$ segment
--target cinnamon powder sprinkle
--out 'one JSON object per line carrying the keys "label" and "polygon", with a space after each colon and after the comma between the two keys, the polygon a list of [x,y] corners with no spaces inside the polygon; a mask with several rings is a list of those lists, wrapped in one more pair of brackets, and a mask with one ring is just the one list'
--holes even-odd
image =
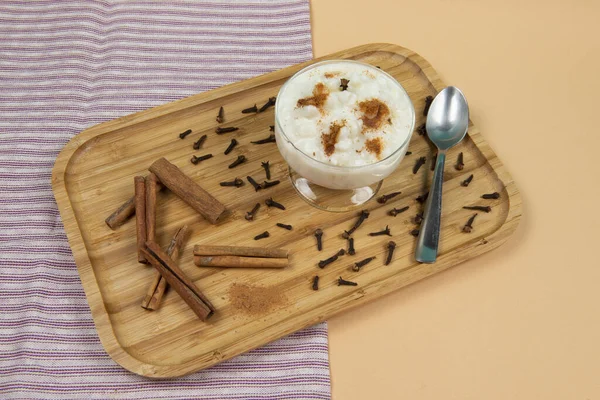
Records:
{"label": "cinnamon powder sprinkle", "polygon": [[286,304],[288,300],[286,296],[277,287],[261,287],[235,283],[230,286],[229,294],[231,305],[235,308],[247,314],[254,315],[258,315],[267,313]]}
{"label": "cinnamon powder sprinkle", "polygon": [[325,102],[329,96],[329,92],[326,86],[322,82],[315,85],[313,92],[313,96],[301,99],[299,99],[297,103],[297,107],[302,107],[311,105],[314,106],[322,112]]}
{"label": "cinnamon powder sprinkle", "polygon": [[382,150],[383,150],[383,145],[382,141],[380,137],[376,137],[376,138],[369,139],[365,142],[365,146],[367,151],[376,155],[378,159],[380,158]]}
{"label": "cinnamon powder sprinkle", "polygon": [[375,98],[359,103],[359,109],[363,114],[362,118],[363,124],[363,131],[379,129],[383,124],[388,122],[390,111],[387,105],[378,99]]}
{"label": "cinnamon powder sprinkle", "polygon": [[333,122],[330,127],[329,133],[323,133],[321,136],[321,141],[323,145],[325,154],[329,157],[335,152],[335,144],[337,143],[339,135],[341,129],[344,125],[344,123]]}
{"label": "cinnamon powder sprinkle", "polygon": [[333,78],[339,75],[339,72],[327,72],[324,74],[325,78]]}

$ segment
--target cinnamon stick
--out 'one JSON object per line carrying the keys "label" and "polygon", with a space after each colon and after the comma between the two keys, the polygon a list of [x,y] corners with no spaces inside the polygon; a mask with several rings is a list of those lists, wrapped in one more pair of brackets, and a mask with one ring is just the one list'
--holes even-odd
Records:
{"label": "cinnamon stick", "polygon": [[136,176],[134,179],[135,193],[134,200],[135,198],[134,206],[135,204],[136,224],[137,244],[138,262],[143,263],[148,263],[142,251],[145,246],[147,236],[146,217],[146,187],[145,178],[142,176]]}
{"label": "cinnamon stick", "polygon": [[232,246],[222,246],[200,245],[196,245],[194,248],[194,256],[240,256],[251,257],[274,258],[287,258],[289,251],[285,249],[252,247]]}
{"label": "cinnamon stick", "polygon": [[197,211],[206,219],[212,223],[215,224],[226,211],[225,206],[203,189],[174,165],[164,158],[160,158],[151,165],[149,170],[155,174],[161,182],[175,194]]}
{"label": "cinnamon stick", "polygon": [[[153,280],[147,291],[147,293],[142,302],[142,308],[149,310],[155,310],[159,308],[162,298],[167,287],[167,281],[164,279],[159,271],[155,271],[155,275]],[[167,250],[167,254],[175,263],[179,257],[179,255],[189,226],[185,225],[179,228],[173,237]]]}
{"label": "cinnamon stick", "polygon": [[146,257],[155,268],[161,273],[164,278],[190,307],[199,318],[204,321],[210,317],[215,311],[214,307],[195,285],[192,280],[188,277],[183,272],[163,250],[154,242],[147,242],[144,251]]}
{"label": "cinnamon stick", "polygon": [[194,256],[194,262],[196,266],[203,267],[217,267],[240,268],[286,268],[289,264],[287,258],[270,258],[254,257],[232,256]]}
{"label": "cinnamon stick", "polygon": [[157,189],[156,191],[157,179],[155,173],[150,173],[146,179],[146,189],[145,193],[146,203],[145,209],[146,229],[146,241],[150,241],[154,242],[156,234],[156,197]]}
{"label": "cinnamon stick", "polygon": [[[105,223],[113,230],[115,230],[124,223],[131,217],[135,214],[135,195],[126,201],[109,216],[105,219]],[[163,190],[163,186],[158,183],[157,186],[157,191]]]}

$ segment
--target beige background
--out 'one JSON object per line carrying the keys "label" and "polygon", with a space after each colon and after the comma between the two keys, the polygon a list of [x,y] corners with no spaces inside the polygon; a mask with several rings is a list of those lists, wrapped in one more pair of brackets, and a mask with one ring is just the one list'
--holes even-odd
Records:
{"label": "beige background", "polygon": [[512,239],[498,250],[329,321],[333,400],[374,399],[600,399],[600,262],[596,253],[600,245],[600,168],[597,154],[600,143],[600,1],[464,0],[460,1],[356,0],[311,0],[315,57],[369,42],[389,42],[413,49],[428,60],[446,83],[461,87],[469,100],[473,120],[514,177],[523,194],[524,212],[521,225]]}

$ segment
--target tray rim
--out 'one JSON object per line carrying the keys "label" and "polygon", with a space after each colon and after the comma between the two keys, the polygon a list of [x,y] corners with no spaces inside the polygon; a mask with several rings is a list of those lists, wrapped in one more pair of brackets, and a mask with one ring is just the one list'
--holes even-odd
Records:
{"label": "tray rim", "polygon": [[[52,172],[52,188],[83,287],[100,340],[104,348],[112,359],[127,370],[146,377],[155,378],[172,378],[186,375],[214,365],[217,362],[200,364],[196,358],[177,365],[156,365],[147,363],[133,356],[122,347],[116,336],[102,297],[96,276],[94,271],[67,191],[66,182],[67,169],[71,158],[81,146],[101,135],[200,104],[242,91],[250,90],[270,81],[273,74],[286,74],[290,70],[290,77],[295,71],[322,60],[343,58],[382,51],[392,52],[411,59],[421,70],[434,89],[438,92],[446,86],[428,61],[413,51],[395,44],[385,43],[370,43],[346,49],[249,79],[233,83],[219,88],[204,92],[95,125],[82,131],[69,140],[57,157]],[[503,244],[514,232],[518,226],[522,215],[522,202],[520,193],[507,169],[484,139],[479,130],[467,133],[474,144],[491,166],[498,178],[504,185],[508,195],[508,212],[502,225],[490,235],[486,237],[487,243],[482,247],[477,240],[440,257],[436,263],[430,265],[428,273],[408,285],[492,250]],[[327,318],[361,305],[367,301],[377,299],[401,288],[392,288],[388,285],[379,290],[375,298],[363,295],[364,300],[352,304],[328,315]],[[326,320],[325,317],[306,322],[304,327]],[[77,229],[67,229],[67,227],[77,226]],[[230,355],[231,358],[241,353]]]}

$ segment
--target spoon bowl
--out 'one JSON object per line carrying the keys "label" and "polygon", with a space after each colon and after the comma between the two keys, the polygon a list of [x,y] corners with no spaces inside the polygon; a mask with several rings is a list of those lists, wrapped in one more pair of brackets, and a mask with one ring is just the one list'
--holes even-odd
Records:
{"label": "spoon bowl", "polygon": [[425,207],[424,217],[417,242],[415,257],[417,261],[425,263],[434,263],[437,258],[441,221],[443,177],[446,151],[463,140],[467,132],[469,119],[469,111],[466,99],[462,92],[456,87],[451,86],[444,89],[436,96],[431,105],[427,116],[426,129],[428,137],[436,146],[438,150],[434,174],[428,198]]}

